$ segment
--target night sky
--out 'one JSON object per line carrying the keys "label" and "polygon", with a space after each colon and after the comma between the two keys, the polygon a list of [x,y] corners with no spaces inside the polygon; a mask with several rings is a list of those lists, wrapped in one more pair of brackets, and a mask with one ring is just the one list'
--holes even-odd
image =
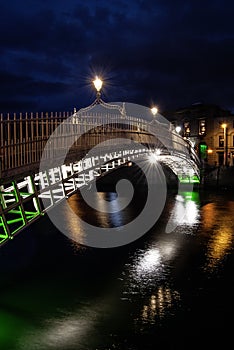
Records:
{"label": "night sky", "polygon": [[106,101],[122,101],[138,103],[150,107],[154,104],[162,111],[187,106],[197,102],[217,104],[223,108],[234,111],[234,0],[157,0],[151,1],[111,0],[107,1],[53,0],[11,0],[0,2],[0,26],[1,30],[0,43],[0,112],[71,111],[74,107],[78,109],[91,103],[96,98],[92,83],[94,76],[99,74],[104,81],[102,98]]}

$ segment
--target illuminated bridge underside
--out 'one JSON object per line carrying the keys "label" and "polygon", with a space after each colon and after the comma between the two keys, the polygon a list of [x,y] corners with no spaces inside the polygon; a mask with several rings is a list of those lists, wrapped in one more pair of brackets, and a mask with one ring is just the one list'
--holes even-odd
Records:
{"label": "illuminated bridge underside", "polygon": [[182,158],[178,156],[174,155],[175,156],[171,155],[169,156],[167,155],[163,155],[159,157],[159,161],[168,166],[174,173],[177,176],[180,183],[200,183],[200,179],[196,167],[194,167],[194,163],[190,160],[186,158]]}

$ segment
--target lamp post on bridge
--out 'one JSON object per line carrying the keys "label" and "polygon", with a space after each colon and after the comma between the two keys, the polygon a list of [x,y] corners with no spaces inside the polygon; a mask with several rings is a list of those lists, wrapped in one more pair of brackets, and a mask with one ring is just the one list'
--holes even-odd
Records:
{"label": "lamp post on bridge", "polygon": [[153,120],[152,118],[151,124],[155,122],[156,120],[156,115],[158,112],[158,108],[155,106],[154,105],[151,109],[151,111],[153,115]]}
{"label": "lamp post on bridge", "polygon": [[95,79],[93,82],[94,86],[96,90],[97,91],[96,96],[98,102],[100,101],[101,93],[101,91],[100,93],[103,83],[103,82],[97,75]]}
{"label": "lamp post on bridge", "polygon": [[157,106],[156,108],[155,106],[151,108],[151,111],[154,117],[155,117],[155,116],[158,112]]}
{"label": "lamp post on bridge", "polygon": [[182,130],[181,126],[176,126],[176,128],[175,129],[178,134],[180,134],[181,130]]}

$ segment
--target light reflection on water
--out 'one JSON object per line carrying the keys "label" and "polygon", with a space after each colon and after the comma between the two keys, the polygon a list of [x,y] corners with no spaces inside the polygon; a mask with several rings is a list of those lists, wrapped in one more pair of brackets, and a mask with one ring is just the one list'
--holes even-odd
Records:
{"label": "light reflection on water", "polygon": [[[170,210],[170,220],[174,221],[176,225],[175,231],[167,234],[163,231],[160,234],[160,239],[156,239],[143,249],[139,249],[134,253],[132,263],[128,268],[130,274],[129,293],[133,292],[143,294],[151,288],[158,285],[161,281],[166,280],[170,271],[171,264],[173,264],[173,260],[182,252],[184,243],[183,238],[188,232],[187,228],[190,228],[195,235],[196,231],[196,227],[200,219],[200,207],[199,196],[197,193],[189,192],[182,192],[177,195],[173,204]],[[175,239],[174,235],[175,233],[179,235]]]}
{"label": "light reflection on water", "polygon": [[37,331],[35,334],[35,329],[25,332],[24,336],[18,341],[18,350],[31,350],[54,349],[63,349],[61,350],[72,348],[83,349],[82,340],[89,335],[95,325],[95,320],[97,313],[94,307],[91,306],[82,310],[74,310],[71,314],[66,309],[63,313],[61,310],[58,316],[47,318]]}
{"label": "light reflection on water", "polygon": [[139,318],[137,320],[136,318],[136,323],[149,324],[154,324],[157,322],[157,318],[162,318],[175,307],[175,303],[176,305],[180,300],[180,295],[178,291],[174,290],[173,291],[170,287],[164,286],[166,287],[160,286],[156,292],[150,296],[147,302],[143,305],[142,312]]}
{"label": "light reflection on water", "polygon": [[199,194],[196,192],[180,192],[176,197],[174,206],[171,212],[171,219],[176,226],[186,225],[187,226],[193,226],[198,223],[200,218],[199,205]]}
{"label": "light reflection on water", "polygon": [[133,260],[131,266],[127,266],[128,271],[130,280],[128,282],[129,293],[138,293],[142,295],[148,292],[148,290],[156,285],[161,281],[167,278],[168,270],[167,272],[168,263],[173,257],[176,251],[176,242],[170,241],[166,241],[158,242],[158,244],[151,246],[145,249],[145,251],[139,249],[134,255]]}
{"label": "light reflection on water", "polygon": [[[234,225],[233,221],[234,201],[217,198],[203,205],[197,192],[181,192],[170,202],[165,215],[148,236],[128,247],[118,250],[113,249],[110,255],[101,254],[99,250],[93,250],[93,264],[84,265],[77,260],[72,268],[77,272],[66,282],[66,272],[61,271],[59,282],[54,282],[57,294],[62,293],[52,308],[53,316],[42,303],[38,308],[38,297],[33,301],[35,289],[40,292],[43,288],[47,291],[46,280],[35,272],[34,288],[28,281],[27,288],[16,284],[8,290],[1,290],[1,302],[13,306],[9,314],[2,312],[1,322],[5,325],[5,332],[11,333],[10,326],[23,323],[24,327],[18,330],[15,340],[11,340],[11,350],[63,350],[77,349],[81,350],[134,349],[145,349],[133,341],[128,345],[126,339],[135,337],[151,328],[157,329],[158,325],[167,327],[166,320],[171,319],[179,320],[178,309],[187,312],[187,302],[189,311],[194,301],[192,292],[197,295],[206,287],[199,282],[215,271],[221,274],[227,257],[233,254],[234,237]],[[108,217],[103,213],[94,215],[83,206],[78,195],[69,199],[70,207],[84,218],[98,222],[102,226],[118,226],[130,218],[131,207],[120,213],[113,213]],[[30,325],[24,322],[24,307],[21,300],[17,301],[22,311],[15,314],[14,323],[9,324],[9,315],[14,313],[14,303],[20,295],[31,302],[31,313],[39,316],[33,317]],[[85,235],[81,228],[67,218],[67,227],[73,235]],[[86,248],[72,242],[70,254],[86,255]],[[176,228],[173,232],[165,233],[168,217],[176,223]],[[100,193],[98,196],[111,201],[116,195]],[[51,244],[51,261],[57,245]],[[5,341],[0,331],[0,348],[6,350],[1,346]],[[61,299],[67,299],[67,305],[61,307]],[[64,257],[63,263],[67,269],[71,268]],[[195,324],[198,328],[203,316],[199,314],[199,321]],[[80,282],[82,272],[88,277]],[[153,335],[149,335],[148,344],[153,340]],[[194,270],[199,276],[197,281],[193,274]],[[48,302],[52,304],[52,297],[48,296]],[[189,265],[195,261],[195,268]],[[221,302],[217,291],[217,301]],[[205,312],[201,306],[200,313]],[[87,298],[85,291],[90,292]],[[114,270],[108,270],[109,265]],[[67,213],[60,212],[66,217]],[[100,264],[100,268],[93,265]],[[193,282],[191,290],[189,284]],[[192,333],[195,337],[196,330]],[[192,318],[187,320],[193,322]],[[221,314],[221,318],[226,316]],[[221,312],[224,308],[220,307]]]}
{"label": "light reflection on water", "polygon": [[202,232],[208,239],[207,243],[206,262],[203,268],[205,271],[212,272],[218,267],[229,254],[233,252],[234,232],[234,224],[233,220],[234,206],[234,202],[229,201],[224,208],[217,203],[210,203],[204,206],[202,212]]}

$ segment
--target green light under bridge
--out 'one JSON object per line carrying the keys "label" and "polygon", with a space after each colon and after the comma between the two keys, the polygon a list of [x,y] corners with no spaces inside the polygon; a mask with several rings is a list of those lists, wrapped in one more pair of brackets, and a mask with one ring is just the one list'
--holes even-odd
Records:
{"label": "green light under bridge", "polygon": [[185,175],[183,176],[179,175],[178,178],[180,183],[190,184],[190,183],[194,184],[192,183],[200,183],[200,181],[197,175],[189,176],[190,175],[185,176]]}

